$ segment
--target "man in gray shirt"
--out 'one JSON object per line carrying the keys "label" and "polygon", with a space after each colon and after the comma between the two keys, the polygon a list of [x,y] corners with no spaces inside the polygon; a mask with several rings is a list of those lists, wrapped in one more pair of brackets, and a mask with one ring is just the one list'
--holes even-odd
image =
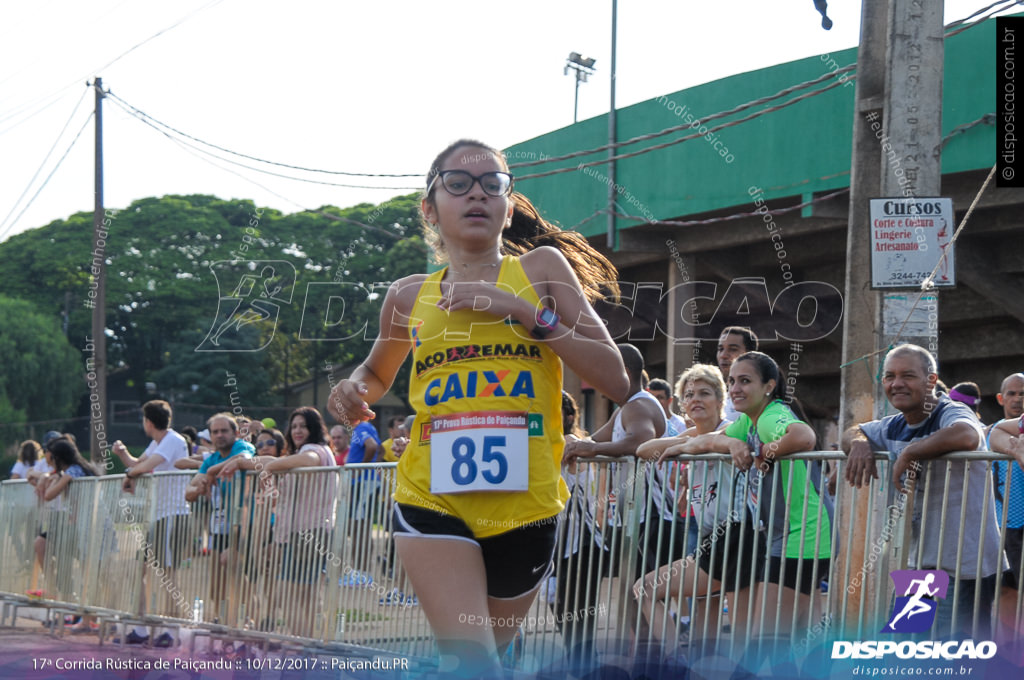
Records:
{"label": "man in gray shirt", "polygon": [[[843,448],[849,457],[845,474],[847,482],[858,488],[878,478],[872,451],[888,450],[892,464],[892,482],[900,493],[909,493],[910,480],[916,480],[912,522],[913,532],[909,555],[911,568],[948,571],[951,583],[960,575],[947,597],[938,601],[935,631],[937,636],[971,634],[977,591],[979,627],[974,633],[975,639],[987,639],[997,571],[1007,568],[1000,546],[992,488],[986,489],[987,465],[982,461],[948,463],[936,459],[949,452],[984,450],[984,438],[979,422],[970,408],[935,392],[937,372],[935,358],[921,346],[905,344],[892,349],[885,358],[882,380],[888,402],[900,412],[850,429],[844,437]],[[956,621],[953,617],[953,601],[957,603]],[[966,505],[963,526],[960,515]]]}

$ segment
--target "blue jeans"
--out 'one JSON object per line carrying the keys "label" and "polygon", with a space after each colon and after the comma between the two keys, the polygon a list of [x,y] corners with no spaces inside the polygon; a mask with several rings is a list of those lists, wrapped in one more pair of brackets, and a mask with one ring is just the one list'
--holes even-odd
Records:
{"label": "blue jeans", "polygon": [[[979,579],[960,579],[958,589],[951,579],[947,597],[939,600],[931,637],[937,639],[963,639],[972,638],[977,641],[991,639],[991,612],[995,596],[996,574]],[[977,629],[973,630],[976,592],[980,592]],[[957,604],[956,620],[953,617],[954,597]]]}
{"label": "blue jeans", "polygon": [[700,530],[700,526],[695,516],[691,515],[687,518],[688,532],[686,550],[686,555],[691,555],[696,552],[699,541]]}

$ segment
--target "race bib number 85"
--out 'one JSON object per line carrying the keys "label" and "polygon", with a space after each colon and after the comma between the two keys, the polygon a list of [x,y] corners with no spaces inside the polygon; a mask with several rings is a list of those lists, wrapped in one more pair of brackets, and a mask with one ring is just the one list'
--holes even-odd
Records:
{"label": "race bib number 85", "polygon": [[431,493],[457,493],[473,491],[524,491],[528,489],[529,469],[528,418],[525,412],[474,412],[432,417],[431,422]]}

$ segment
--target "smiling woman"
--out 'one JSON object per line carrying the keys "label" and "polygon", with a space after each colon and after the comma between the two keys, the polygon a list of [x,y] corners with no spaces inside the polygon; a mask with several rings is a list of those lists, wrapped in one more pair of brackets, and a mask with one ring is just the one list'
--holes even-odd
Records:
{"label": "smiling woman", "polygon": [[398,465],[394,524],[397,549],[437,639],[442,671],[469,677],[497,677],[501,671],[497,656],[511,641],[549,571],[555,544],[556,518],[569,494],[560,474],[562,362],[615,402],[623,399],[628,386],[620,355],[590,304],[616,276],[614,268],[577,233],[563,231],[543,220],[527,198],[514,192],[508,166],[501,152],[478,142],[463,139],[446,148],[431,165],[421,206],[425,229],[439,257],[449,265],[431,275],[414,275],[393,284],[382,306],[380,333],[366,361],[333,389],[328,407],[339,420],[355,423],[375,417],[369,406],[386,392],[410,349],[414,354],[409,400],[417,414],[410,441]]}

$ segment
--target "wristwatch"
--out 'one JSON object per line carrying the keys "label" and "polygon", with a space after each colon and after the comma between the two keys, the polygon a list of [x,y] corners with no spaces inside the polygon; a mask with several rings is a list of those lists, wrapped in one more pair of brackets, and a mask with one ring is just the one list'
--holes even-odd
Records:
{"label": "wristwatch", "polygon": [[537,339],[544,339],[556,328],[560,320],[559,315],[552,310],[546,307],[542,307],[538,309],[535,319],[536,323],[530,334]]}

